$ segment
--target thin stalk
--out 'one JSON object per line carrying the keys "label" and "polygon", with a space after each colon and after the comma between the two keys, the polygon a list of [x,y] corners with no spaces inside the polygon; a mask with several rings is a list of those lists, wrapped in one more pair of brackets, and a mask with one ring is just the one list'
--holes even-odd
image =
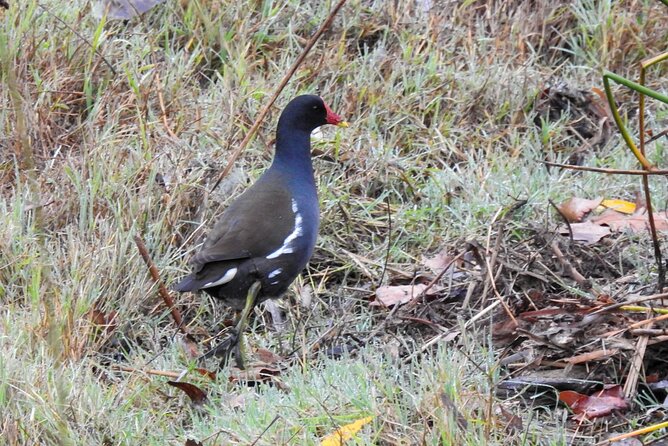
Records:
{"label": "thin stalk", "polygon": [[[657,292],[662,291],[665,283],[665,268],[663,264],[662,257],[661,248],[653,212],[653,208],[648,176],[643,176],[642,181],[648,215],[648,219],[653,246],[658,275],[657,284]],[[639,100],[639,148],[642,155],[645,156],[645,95],[640,91]],[[644,86],[646,77],[646,69],[653,64],[659,62],[661,58],[656,58],[648,64],[641,63],[640,76],[639,83]]]}
{"label": "thin stalk", "polygon": [[[652,91],[640,85],[609,72],[605,71],[603,75],[604,89],[615,121],[619,130],[627,145],[631,150],[645,170],[651,170],[654,168],[640,151],[632,139],[630,134],[626,128],[619,113],[619,111],[610,87],[609,79],[633,89],[641,93],[643,93],[640,88],[634,88],[640,86],[646,95],[648,91]],[[668,97],[665,97],[666,101],[664,102],[668,103]]]}

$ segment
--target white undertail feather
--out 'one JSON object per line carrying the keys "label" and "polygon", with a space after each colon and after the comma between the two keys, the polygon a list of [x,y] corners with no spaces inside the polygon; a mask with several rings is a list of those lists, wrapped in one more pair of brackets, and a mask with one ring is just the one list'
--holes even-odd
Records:
{"label": "white undertail feather", "polygon": [[280,274],[283,270],[280,268],[277,269],[269,273],[268,278],[269,279],[271,279]]}
{"label": "white undertail feather", "polygon": [[286,238],[280,248],[265,257],[268,259],[273,259],[283,254],[286,254],[294,252],[293,248],[291,245],[294,240],[303,234],[303,230],[302,226],[303,220],[298,208],[296,201],[293,198],[292,203],[292,209],[294,213],[295,217],[295,224],[294,229]]}
{"label": "white undertail feather", "polygon": [[210,282],[202,286],[201,288],[208,288],[213,287],[227,283],[231,281],[235,276],[237,272],[237,268],[233,268],[228,270],[227,270],[223,276],[219,279],[215,281]]}

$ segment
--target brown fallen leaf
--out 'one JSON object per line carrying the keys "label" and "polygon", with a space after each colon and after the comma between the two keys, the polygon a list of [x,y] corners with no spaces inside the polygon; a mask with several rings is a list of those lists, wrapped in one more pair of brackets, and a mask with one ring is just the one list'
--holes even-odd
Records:
{"label": "brown fallen leaf", "polygon": [[201,389],[193,384],[185,382],[169,381],[166,383],[181,390],[188,396],[195,405],[201,405],[207,401],[207,394]]}
{"label": "brown fallen leaf", "polygon": [[[371,306],[384,306],[388,307],[409,302],[420,295],[428,286],[424,284],[417,284],[413,285],[381,286],[376,291],[375,300],[370,303]],[[426,292],[426,296],[432,296],[440,292],[443,288],[434,286]]]}
{"label": "brown fallen leaf", "polygon": [[201,354],[198,344],[189,336],[181,336],[178,340],[181,348],[184,353],[189,359],[193,359],[198,358]]}
{"label": "brown fallen leaf", "polygon": [[523,431],[523,423],[521,417],[512,413],[506,409],[503,405],[499,405],[498,410],[500,414],[500,418],[505,420],[505,431],[509,434],[515,434]]}
{"label": "brown fallen leaf", "polygon": [[284,358],[274,353],[269,350],[262,348],[258,348],[255,352],[255,356],[262,362],[268,365],[272,365],[278,363]]}
{"label": "brown fallen leaf", "polygon": [[272,383],[276,385],[280,388],[282,385],[277,377],[281,374],[281,369],[262,364],[254,364],[244,370],[233,368],[230,370],[229,381],[233,383],[245,382],[249,385],[252,385],[262,383]]}
{"label": "brown fallen leaf", "polygon": [[195,368],[193,370],[203,376],[205,376],[215,381],[217,376],[215,372],[210,371],[203,368]]}
{"label": "brown fallen leaf", "polygon": [[567,390],[559,393],[559,400],[563,402],[576,414],[575,418],[580,420],[596,418],[608,415],[615,410],[624,410],[628,408],[628,402],[623,398],[623,387],[619,385],[615,385],[598,392],[590,396],[584,395],[574,391]]}
{"label": "brown fallen leaf", "polygon": [[[570,226],[573,236],[573,240],[583,242],[588,245],[596,243],[604,237],[611,234],[612,231],[609,227],[601,226],[590,221],[579,223],[572,223]],[[568,227],[563,226],[559,228],[559,233],[563,235],[569,235]]]}
{"label": "brown fallen leaf", "polygon": [[[647,210],[643,208],[630,215],[626,215],[622,213],[609,209],[604,212],[600,215],[591,219],[591,222],[600,225],[606,225],[614,232],[628,230],[634,233],[647,231],[649,227]],[[663,231],[668,230],[668,214],[664,211],[654,213],[654,219],[657,230]]]}
{"label": "brown fallen leaf", "polygon": [[581,222],[585,216],[598,207],[603,200],[603,197],[598,197],[593,200],[575,197],[573,197],[557,206],[561,214],[566,218],[569,223],[574,223]]}
{"label": "brown fallen leaf", "polygon": [[106,313],[98,309],[94,308],[87,313],[88,320],[105,334],[109,334],[117,328],[118,324],[118,313],[115,311],[111,311]]}
{"label": "brown fallen leaf", "polygon": [[[439,273],[447,266],[451,263],[455,256],[448,255],[447,249],[443,249],[432,257],[427,257],[423,256],[422,263],[431,270],[435,273]],[[451,271],[454,266],[450,266]]]}

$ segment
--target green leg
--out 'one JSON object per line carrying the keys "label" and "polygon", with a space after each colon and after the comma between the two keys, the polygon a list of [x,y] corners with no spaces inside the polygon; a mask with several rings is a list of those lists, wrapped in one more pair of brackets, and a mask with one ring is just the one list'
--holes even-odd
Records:
{"label": "green leg", "polygon": [[255,306],[260,289],[260,281],[256,281],[251,286],[248,292],[245,306],[238,320],[235,330],[237,336],[235,348],[235,361],[239,369],[245,369],[245,357],[243,335],[248,322],[248,317]]}

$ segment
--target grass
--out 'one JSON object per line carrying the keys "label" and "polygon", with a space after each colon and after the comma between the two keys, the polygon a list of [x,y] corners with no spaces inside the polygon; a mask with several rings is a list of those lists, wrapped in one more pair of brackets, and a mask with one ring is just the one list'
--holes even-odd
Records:
{"label": "grass", "polygon": [[[190,371],[184,378],[207,390],[210,403],[198,408],[160,376],[116,371],[114,363],[141,370],[191,371],[195,366],[161,302],[132,241],[140,233],[167,283],[186,272],[186,262],[219,211],[270,162],[273,131],[280,107],[299,92],[316,92],[354,125],[346,130],[323,129],[314,139],[322,213],[321,235],[313,261],[284,308],[289,326],[281,335],[271,332],[269,318],[258,310],[249,343],[287,354],[293,346],[309,346],[332,326],[341,328],[333,346],[364,338],[385,320],[385,312],[368,308],[369,291],[380,281],[386,255],[391,266],[410,271],[420,268],[420,259],[445,247],[461,249],[463,239],[485,243],[494,215],[518,199],[529,200],[514,221],[518,232],[530,222],[549,229],[559,223],[547,204],[573,196],[632,198],[638,179],[544,169],[539,159],[567,160],[572,143],[565,120],[535,127],[532,103],[547,84],[561,79],[581,89],[599,86],[602,67],[634,78],[640,59],[665,50],[665,9],[656,2],[464,2],[424,9],[430,2],[350,1],[279,98],[279,103],[229,177],[212,195],[206,192],[285,71],[329,11],[320,2],[275,1],[169,2],[130,22],[100,22],[89,14],[89,2],[11,2],[10,10],[0,10],[0,353],[0,429],[7,444],[185,444],[186,437],[213,444],[315,444],[338,426],[372,414],[375,420],[352,441],[356,444],[572,444],[601,438],[597,428],[575,430],[561,406],[526,412],[517,400],[500,401],[491,388],[502,376],[490,338],[490,319],[452,343],[440,342],[418,355],[430,335],[407,323],[392,321],[365,345],[336,359],[318,353],[281,370],[277,385],[244,386],[221,379],[211,382]],[[191,329],[214,333],[229,314],[202,296],[184,295],[177,300]],[[605,147],[586,155],[586,164],[635,169],[632,156],[615,136]],[[89,314],[118,312],[118,324],[111,341],[100,335]],[[639,247],[627,254],[647,284],[655,278],[640,236]],[[652,71],[650,87],[666,90],[665,67]],[[635,103],[621,87],[618,99],[633,122]],[[659,131],[665,124],[665,108],[654,105],[651,125]],[[457,428],[456,415],[442,401],[445,394],[468,422],[466,429]],[[499,406],[523,419],[522,429],[512,429]],[[665,203],[666,191],[655,179],[657,203]],[[473,315],[463,309],[457,316],[461,325]],[[655,155],[660,162],[664,142],[657,142]],[[311,306],[298,305],[309,293]]]}

